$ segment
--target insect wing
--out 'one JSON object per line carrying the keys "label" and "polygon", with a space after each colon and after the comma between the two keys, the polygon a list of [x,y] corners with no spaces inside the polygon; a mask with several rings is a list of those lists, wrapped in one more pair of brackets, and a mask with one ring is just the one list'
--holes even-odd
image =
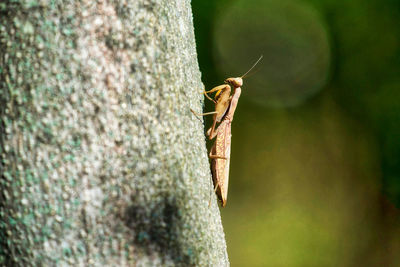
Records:
{"label": "insect wing", "polygon": [[228,109],[230,106],[230,102],[225,102],[227,103],[221,103],[221,107],[219,111],[219,116],[216,117],[216,121],[219,122],[223,119],[228,110]]}
{"label": "insect wing", "polygon": [[215,146],[215,155],[227,158],[228,159],[214,159],[213,161],[214,183],[218,184],[217,194],[222,203],[223,208],[226,204],[228,191],[229,178],[229,174],[231,141],[231,123],[228,121],[223,121],[219,126],[217,130],[217,136]]}

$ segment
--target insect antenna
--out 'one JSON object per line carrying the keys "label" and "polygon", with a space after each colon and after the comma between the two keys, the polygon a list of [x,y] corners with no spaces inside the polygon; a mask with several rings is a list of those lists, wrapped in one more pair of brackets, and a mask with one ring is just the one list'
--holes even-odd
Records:
{"label": "insect antenna", "polygon": [[244,74],[239,78],[243,78],[256,66],[263,57],[263,55],[260,56],[260,57],[250,69]]}
{"label": "insect antenna", "polygon": [[246,79],[256,74],[261,70],[262,66],[261,65],[257,67],[258,68],[253,69],[253,71],[247,75],[246,74]]}

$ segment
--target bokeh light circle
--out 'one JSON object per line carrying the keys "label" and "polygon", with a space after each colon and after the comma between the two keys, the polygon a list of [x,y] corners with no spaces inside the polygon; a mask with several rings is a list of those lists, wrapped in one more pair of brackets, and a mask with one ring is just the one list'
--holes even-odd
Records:
{"label": "bokeh light circle", "polygon": [[244,81],[244,95],[263,105],[276,107],[293,106],[299,105],[322,88],[327,80],[330,63],[330,49],[327,31],[317,11],[305,3],[296,1],[260,0],[253,1],[239,0],[226,6],[217,15],[214,26],[214,54],[218,70],[227,77],[242,75],[257,59],[261,54],[265,55],[258,67]]}

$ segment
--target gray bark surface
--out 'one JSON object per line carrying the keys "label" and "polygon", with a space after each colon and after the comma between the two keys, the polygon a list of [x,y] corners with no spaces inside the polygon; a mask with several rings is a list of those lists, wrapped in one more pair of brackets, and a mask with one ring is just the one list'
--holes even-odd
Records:
{"label": "gray bark surface", "polygon": [[0,2],[0,99],[1,127],[0,138],[1,172],[0,185],[0,263],[5,266],[229,266],[224,235],[216,198],[212,194],[212,206],[208,206],[212,186],[202,123],[191,114],[190,108],[200,112],[203,101],[202,87],[195,46],[191,8],[189,0],[63,1],[52,0]]}

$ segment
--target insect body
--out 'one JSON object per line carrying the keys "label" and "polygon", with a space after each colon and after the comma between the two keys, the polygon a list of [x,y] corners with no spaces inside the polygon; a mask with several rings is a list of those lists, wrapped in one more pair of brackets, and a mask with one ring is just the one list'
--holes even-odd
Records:
{"label": "insect body", "polygon": [[[215,103],[215,111],[201,114],[199,114],[191,110],[195,115],[201,116],[213,114],[213,125],[207,132],[208,139],[212,139],[216,137],[216,140],[210,151],[209,156],[212,160],[211,166],[214,186],[214,190],[222,203],[222,207],[226,206],[228,188],[230,156],[231,134],[231,125],[233,118],[241,92],[241,87],[243,83],[243,79],[254,67],[262,58],[262,55],[253,66],[245,74],[240,77],[226,79],[224,85],[217,86],[210,90],[202,92],[206,95],[206,97]],[[216,92],[214,100],[207,94]],[[234,89],[234,92],[231,96],[231,85]],[[216,129],[216,122],[220,123]]]}
{"label": "insect body", "polygon": [[212,160],[212,175],[216,193],[218,197],[222,203],[222,207],[226,206],[227,199],[229,176],[230,157],[231,143],[231,125],[238,101],[241,93],[241,88],[236,86],[233,96],[231,97],[229,109],[228,110],[222,121],[216,130],[213,133],[211,127],[210,130],[209,138],[212,139],[216,136],[216,140],[210,152],[209,156]]}

